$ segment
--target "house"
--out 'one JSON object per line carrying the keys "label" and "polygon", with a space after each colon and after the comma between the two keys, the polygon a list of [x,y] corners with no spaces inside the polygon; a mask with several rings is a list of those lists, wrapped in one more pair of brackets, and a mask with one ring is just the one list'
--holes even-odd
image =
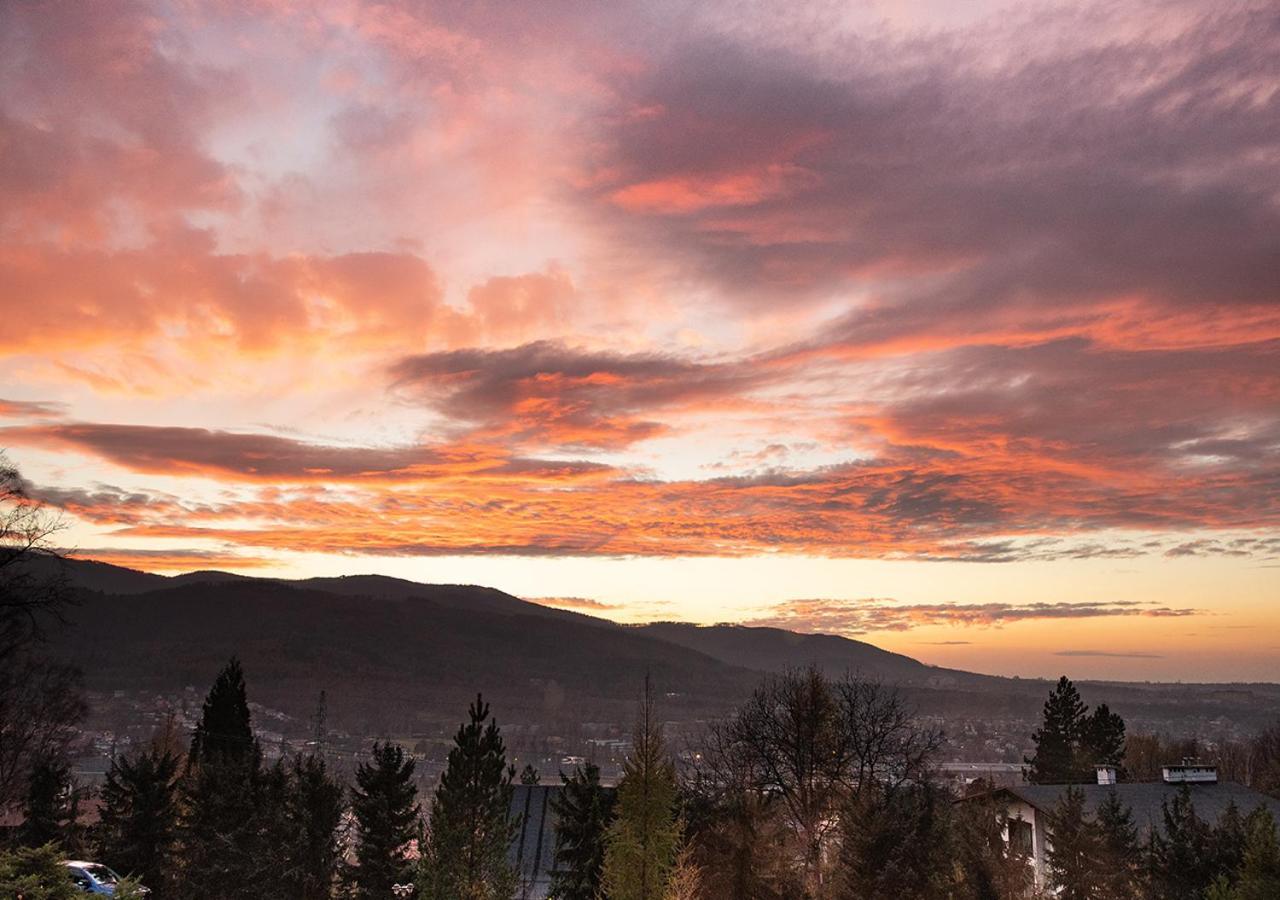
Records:
{"label": "house", "polygon": [[[1216,768],[1211,766],[1179,765],[1164,767],[1162,781],[1154,783],[1117,783],[1114,769],[1098,767],[1096,784],[1074,785],[1083,794],[1086,813],[1093,816],[1110,793],[1115,792],[1123,804],[1131,809],[1134,823],[1143,835],[1161,827],[1163,805],[1170,802],[1184,786],[1190,793],[1197,816],[1212,823],[1233,803],[1244,816],[1259,806],[1266,806],[1280,822],[1280,801],[1238,784],[1218,781]],[[1048,822],[1059,801],[1070,785],[1024,785],[998,787],[985,796],[992,797],[1002,806],[1007,820],[1005,840],[1027,852],[1038,889],[1046,882],[1047,847],[1053,842]]]}

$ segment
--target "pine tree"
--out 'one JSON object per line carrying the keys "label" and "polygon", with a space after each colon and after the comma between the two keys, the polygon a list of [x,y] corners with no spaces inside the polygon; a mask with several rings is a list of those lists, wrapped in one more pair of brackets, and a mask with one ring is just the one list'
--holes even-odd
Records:
{"label": "pine tree", "polygon": [[287,896],[304,900],[322,900],[331,896],[339,859],[339,830],[344,810],[344,790],[341,784],[329,774],[323,759],[313,754],[294,758],[290,774],[285,814],[290,826],[289,845],[287,851]]}
{"label": "pine tree", "polygon": [[1050,883],[1057,897],[1063,900],[1099,900],[1104,897],[1099,878],[1102,853],[1101,841],[1097,826],[1086,817],[1083,792],[1070,786],[1059,800],[1049,820],[1050,838],[1047,853],[1047,866]]}
{"label": "pine tree", "polygon": [[536,768],[531,763],[525,765],[521,771],[520,776],[520,784],[528,786],[535,786],[540,784],[541,778],[540,774]]}
{"label": "pine tree", "polygon": [[1095,766],[1104,765],[1114,767],[1120,775],[1124,776],[1124,765],[1126,730],[1124,721],[1118,714],[1111,712],[1107,704],[1100,704],[1083,720],[1078,753],[1079,777],[1083,780],[1090,776]]}
{"label": "pine tree", "polygon": [[1138,836],[1138,829],[1134,823],[1131,809],[1122,803],[1117,792],[1113,789],[1099,806],[1096,815],[1103,862],[1100,873],[1100,881],[1103,896],[1110,900],[1137,900],[1141,895],[1140,865],[1141,853]]}
{"label": "pine tree", "polygon": [[479,695],[469,709],[469,721],[461,725],[433,800],[429,824],[428,852],[424,858],[425,896],[437,900],[507,900],[515,890],[518,877],[507,861],[507,852],[520,823],[511,816],[514,768],[507,765],[505,749],[496,720],[490,719],[488,706]]}
{"label": "pine tree", "polygon": [[1247,836],[1241,865],[1234,886],[1226,889],[1219,887],[1219,892],[1212,900],[1274,900],[1280,896],[1280,847],[1275,820],[1265,807],[1260,807],[1247,817],[1246,828]]}
{"label": "pine tree", "polygon": [[247,760],[259,753],[252,730],[243,670],[237,658],[233,656],[217,677],[202,707],[202,714],[193,737],[188,762],[191,767],[213,759],[234,760]]}
{"label": "pine tree", "polygon": [[54,844],[46,844],[37,848],[17,848],[9,852],[0,851],[0,896],[25,900],[83,900],[85,895],[74,885],[62,863],[63,855]]}
{"label": "pine tree", "polygon": [[419,836],[421,811],[413,778],[415,763],[411,758],[406,759],[403,749],[396,745],[374,743],[371,762],[358,765],[351,806],[355,819],[355,850],[356,864],[348,874],[357,900],[384,900],[391,895],[392,885],[414,883],[414,867],[407,855],[410,843]]}
{"label": "pine tree", "polygon": [[891,791],[869,784],[851,798],[842,815],[837,897],[841,900],[873,900],[890,896],[899,900],[927,900],[946,895],[948,870],[952,856],[947,809],[949,802],[936,787],[927,784],[905,785]]}
{"label": "pine tree", "polygon": [[561,773],[563,788],[552,801],[556,822],[555,866],[552,878],[551,896],[559,900],[597,900],[600,894],[605,850],[605,837],[613,807],[613,798],[601,787],[598,767],[588,762],[568,776]]}
{"label": "pine tree", "polygon": [[1086,710],[1074,685],[1066,676],[1062,677],[1044,705],[1042,726],[1033,733],[1032,738],[1035,745],[1035,754],[1025,761],[1030,767],[1026,774],[1029,782],[1039,784],[1068,783],[1075,780],[1078,771],[1077,752]]}
{"label": "pine tree", "polygon": [[165,900],[172,895],[172,884],[176,861],[175,848],[178,836],[178,757],[162,746],[154,745],[134,755],[113,759],[102,788],[98,839],[100,854],[115,870],[138,879],[150,889],[155,900]]}
{"label": "pine tree", "polygon": [[1149,864],[1150,893],[1165,900],[1199,900],[1218,875],[1213,860],[1213,829],[1197,816],[1188,786],[1183,785],[1171,802],[1162,803],[1162,829],[1153,829],[1148,852]]}
{"label": "pine tree", "polygon": [[79,793],[72,778],[70,763],[59,756],[37,760],[30,771],[27,791],[22,807],[23,820],[18,832],[19,841],[27,847],[34,848],[53,843],[65,852],[77,851],[78,833]]}
{"label": "pine tree", "polygon": [[661,900],[665,892],[681,839],[682,828],[677,818],[677,792],[674,768],[667,757],[660,726],[656,719],[651,685],[647,677],[633,740],[633,751],[624,764],[624,773],[617,792],[616,816],[607,834],[603,879],[607,900]]}
{"label": "pine tree", "polygon": [[1214,878],[1223,877],[1233,883],[1242,864],[1248,835],[1245,822],[1233,800],[1222,813],[1213,829],[1211,865],[1216,873]]}
{"label": "pine tree", "polygon": [[182,882],[179,894],[186,900],[248,900],[260,896],[257,880],[260,874],[259,843],[260,822],[258,792],[260,786],[261,754],[252,731],[243,674],[238,661],[233,658],[217,677],[205,701],[188,756],[184,790],[185,810],[181,830]]}

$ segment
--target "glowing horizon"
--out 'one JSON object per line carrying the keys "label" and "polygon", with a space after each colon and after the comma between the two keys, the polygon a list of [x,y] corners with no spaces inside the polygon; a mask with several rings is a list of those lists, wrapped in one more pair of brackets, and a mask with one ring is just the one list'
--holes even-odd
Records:
{"label": "glowing horizon", "polygon": [[1262,681],[1280,664],[1280,39],[1269,6],[1131,2],[1107,6],[871,2],[847,9],[658,3],[599,8],[393,2],[194,4],[140,0],[116,5],[12,3],[0,10],[0,305],[0,442],[42,501],[67,515],[66,542],[85,556],[156,572],[211,568],[285,576],[377,572],[424,581],[473,581],[627,620],[750,621],[850,635],[938,664],[1006,674]]}

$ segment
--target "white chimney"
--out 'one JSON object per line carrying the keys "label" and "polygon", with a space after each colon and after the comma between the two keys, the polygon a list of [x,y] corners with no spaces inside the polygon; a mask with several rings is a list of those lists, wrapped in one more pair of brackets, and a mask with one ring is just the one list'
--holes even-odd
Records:
{"label": "white chimney", "polygon": [[1113,785],[1117,784],[1117,773],[1115,767],[1100,765],[1095,767],[1097,783],[1099,785]]}
{"label": "white chimney", "polygon": [[1185,763],[1181,765],[1167,766],[1163,767],[1163,782],[1172,784],[1218,783],[1217,766]]}

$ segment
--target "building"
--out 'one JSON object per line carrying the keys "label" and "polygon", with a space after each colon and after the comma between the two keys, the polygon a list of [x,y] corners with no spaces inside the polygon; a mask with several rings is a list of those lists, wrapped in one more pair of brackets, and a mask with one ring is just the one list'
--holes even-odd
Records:
{"label": "building", "polygon": [[[1086,814],[1093,815],[1111,792],[1117,793],[1122,803],[1131,809],[1134,823],[1143,835],[1161,827],[1163,805],[1170,802],[1184,786],[1190,793],[1197,815],[1205,821],[1214,822],[1233,802],[1243,816],[1259,806],[1266,806],[1280,822],[1280,801],[1238,784],[1218,781],[1216,769],[1212,766],[1180,765],[1163,768],[1163,781],[1154,783],[1117,783],[1114,769],[1099,766],[1097,784],[1075,785],[1083,794]],[[1038,889],[1046,882],[1047,849],[1052,843],[1049,819],[1069,785],[1023,785],[1000,786],[990,793],[1003,807],[1007,822],[1005,840],[1027,851]]]}

